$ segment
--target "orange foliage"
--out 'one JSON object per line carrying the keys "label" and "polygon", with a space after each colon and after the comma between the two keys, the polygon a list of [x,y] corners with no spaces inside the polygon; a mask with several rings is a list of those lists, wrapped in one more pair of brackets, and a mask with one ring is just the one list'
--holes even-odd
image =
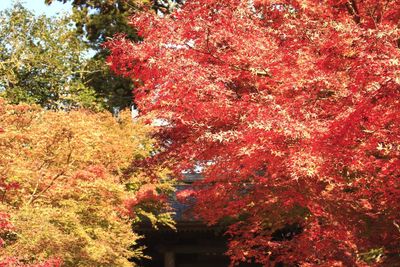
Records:
{"label": "orange foliage", "polygon": [[133,251],[129,248],[137,237],[131,230],[131,219],[125,215],[129,212],[122,210],[126,201],[135,197],[135,190],[127,190],[127,184],[137,184],[138,188],[147,181],[139,176],[131,177],[123,177],[123,170],[130,166],[131,160],[148,156],[152,148],[152,142],[148,137],[150,128],[138,123],[133,123],[129,112],[123,112],[117,120],[108,113],[95,113],[83,110],[67,112],[55,112],[28,105],[10,105],[0,99],[0,235],[3,244],[0,250],[0,262],[13,266],[19,262],[37,264],[48,259],[61,259],[64,266],[131,266],[127,258],[141,256],[140,248]]}

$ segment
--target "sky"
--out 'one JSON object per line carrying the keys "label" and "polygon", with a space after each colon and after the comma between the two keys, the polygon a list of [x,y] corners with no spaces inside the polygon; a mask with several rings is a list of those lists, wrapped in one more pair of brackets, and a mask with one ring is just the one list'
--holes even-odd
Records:
{"label": "sky", "polygon": [[[36,14],[38,15],[45,14],[48,16],[56,16],[58,12],[59,13],[69,12],[71,10],[71,6],[69,3],[63,4],[62,3],[57,1],[58,0],[53,0],[53,3],[49,6],[48,6],[44,4],[45,0],[20,0],[21,3],[28,9],[32,11]],[[14,0],[0,0],[0,11],[5,9],[8,8],[12,7],[12,3],[16,1]]]}

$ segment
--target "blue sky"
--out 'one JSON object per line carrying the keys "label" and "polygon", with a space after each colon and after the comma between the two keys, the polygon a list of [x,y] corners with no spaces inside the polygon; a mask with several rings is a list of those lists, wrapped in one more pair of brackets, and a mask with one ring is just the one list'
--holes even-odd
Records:
{"label": "blue sky", "polygon": [[[46,14],[48,16],[54,16],[58,14],[56,13],[61,13],[68,12],[71,10],[71,6],[69,3],[63,4],[62,3],[57,1],[58,0],[53,0],[53,3],[49,6],[45,5],[44,2],[46,0],[21,0],[20,2],[28,9],[32,11],[36,14],[38,15],[42,14]],[[14,0],[0,0],[0,10],[3,10],[12,6],[12,3],[16,1]]]}

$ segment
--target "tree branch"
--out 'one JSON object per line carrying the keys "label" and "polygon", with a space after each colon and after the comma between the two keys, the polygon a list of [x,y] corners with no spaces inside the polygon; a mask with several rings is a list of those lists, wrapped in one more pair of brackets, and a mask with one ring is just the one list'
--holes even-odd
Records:
{"label": "tree branch", "polygon": [[358,24],[360,24],[361,20],[361,18],[359,14],[359,12],[356,1],[354,0],[348,0],[346,4],[346,7],[349,13],[353,16],[353,20]]}

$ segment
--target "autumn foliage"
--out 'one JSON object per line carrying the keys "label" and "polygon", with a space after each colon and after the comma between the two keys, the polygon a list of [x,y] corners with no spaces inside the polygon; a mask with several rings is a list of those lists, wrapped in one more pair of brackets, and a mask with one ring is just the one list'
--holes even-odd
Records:
{"label": "autumn foliage", "polygon": [[133,17],[132,22],[145,41],[133,44],[121,35],[109,42],[111,67],[117,72],[134,80],[138,86],[135,90],[136,101],[143,114],[153,113],[164,122],[157,135],[161,149],[152,162],[162,162],[179,174],[184,170],[202,166],[205,180],[199,183],[194,194],[197,200],[196,211],[208,224],[225,223],[232,238],[228,253],[234,262],[253,260],[267,266],[282,263],[304,266],[393,266],[400,261],[400,66],[400,1],[375,0],[283,0],[279,1],[267,0],[191,0],[180,10],[163,18],[147,13]]}
{"label": "autumn foliage", "polygon": [[[124,176],[124,172],[132,160],[147,157],[152,149],[152,141],[148,136],[150,128],[138,122],[133,123],[129,112],[122,112],[118,120],[109,113],[95,113],[83,110],[67,112],[56,112],[25,104],[11,105],[0,99],[0,243],[0,266],[4,267],[109,266],[132,266],[128,259],[143,257],[140,247],[132,247],[138,238],[137,234],[132,232],[132,222],[147,216],[155,223],[162,222],[171,223],[168,211],[143,208],[147,200],[142,195],[151,182],[139,173]],[[153,184],[153,188],[166,187],[166,185]]]}

